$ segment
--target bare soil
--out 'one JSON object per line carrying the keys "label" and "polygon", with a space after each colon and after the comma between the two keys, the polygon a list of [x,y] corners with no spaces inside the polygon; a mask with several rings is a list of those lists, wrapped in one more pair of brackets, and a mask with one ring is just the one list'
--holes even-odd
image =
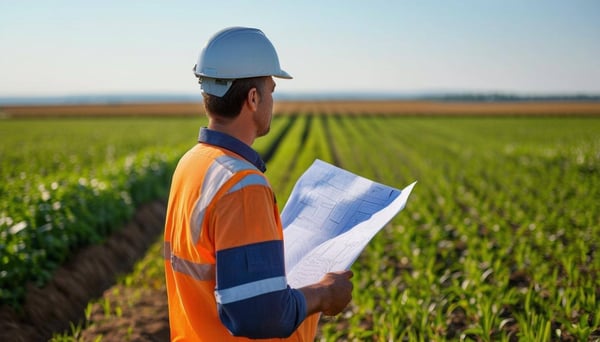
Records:
{"label": "bare soil", "polygon": [[[77,337],[84,341],[94,341],[101,336],[103,341],[169,341],[169,329],[168,310],[166,294],[164,287],[160,289],[153,289],[145,288],[141,290],[117,285],[105,292],[102,300],[94,305],[90,317],[91,325],[83,330]],[[107,316],[105,301],[109,302],[111,311]],[[123,310],[116,314],[114,308],[119,307]]]}

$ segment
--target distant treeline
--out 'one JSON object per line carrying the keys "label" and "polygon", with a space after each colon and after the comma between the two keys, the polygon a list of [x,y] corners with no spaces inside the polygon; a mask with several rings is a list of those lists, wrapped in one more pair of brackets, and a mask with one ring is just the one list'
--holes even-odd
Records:
{"label": "distant treeline", "polygon": [[510,93],[486,93],[466,92],[462,93],[454,92],[417,92],[413,93],[365,92],[324,92],[322,93],[276,93],[275,97],[279,100],[304,101],[334,101],[373,100],[394,101],[398,100],[415,101],[465,102],[600,102],[600,94],[563,94],[541,95],[530,95]]}
{"label": "distant treeline", "polygon": [[534,102],[563,101],[586,102],[591,102],[600,101],[600,95],[587,95],[583,94],[579,95],[533,95],[529,96],[525,95],[505,94],[477,94],[467,93],[463,94],[452,94],[430,95],[416,98],[426,100],[445,101],[468,102]]}

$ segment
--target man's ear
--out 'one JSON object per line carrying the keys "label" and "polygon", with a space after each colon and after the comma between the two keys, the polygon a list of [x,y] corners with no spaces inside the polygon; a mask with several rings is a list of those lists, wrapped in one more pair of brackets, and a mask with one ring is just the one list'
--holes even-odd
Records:
{"label": "man's ear", "polygon": [[256,88],[251,88],[248,93],[247,97],[247,101],[249,108],[253,111],[257,111],[260,98],[259,100],[259,94]]}

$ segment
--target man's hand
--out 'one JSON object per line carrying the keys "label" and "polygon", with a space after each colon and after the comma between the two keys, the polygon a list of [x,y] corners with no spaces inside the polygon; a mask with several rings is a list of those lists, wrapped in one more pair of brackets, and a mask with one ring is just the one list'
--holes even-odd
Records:
{"label": "man's hand", "polygon": [[353,272],[348,270],[328,273],[317,283],[298,289],[304,294],[307,305],[307,316],[317,312],[321,312],[325,315],[331,316],[336,315],[344,309],[350,301],[352,296],[353,283],[349,280],[353,277]]}

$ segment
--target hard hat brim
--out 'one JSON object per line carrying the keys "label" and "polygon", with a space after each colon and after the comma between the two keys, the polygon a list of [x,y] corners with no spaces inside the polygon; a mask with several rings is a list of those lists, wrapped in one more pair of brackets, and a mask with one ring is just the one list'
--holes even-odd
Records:
{"label": "hard hat brim", "polygon": [[293,79],[293,78],[290,74],[285,71],[280,69],[280,72],[278,74],[274,75],[271,76],[284,79]]}

